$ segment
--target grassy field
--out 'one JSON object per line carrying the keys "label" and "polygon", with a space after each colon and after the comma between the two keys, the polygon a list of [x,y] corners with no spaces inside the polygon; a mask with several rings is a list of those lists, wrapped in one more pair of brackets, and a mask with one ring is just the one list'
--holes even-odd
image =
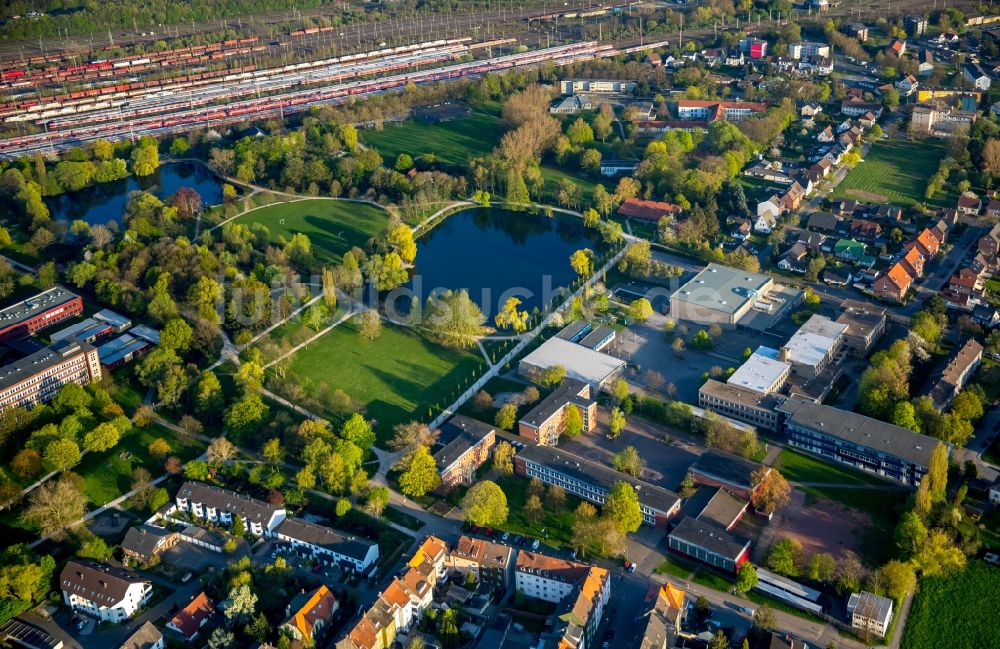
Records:
{"label": "grassy field", "polygon": [[260,222],[269,229],[272,242],[277,244],[281,238],[288,239],[296,233],[305,233],[311,241],[315,258],[318,265],[339,263],[343,254],[354,246],[364,247],[369,238],[383,234],[390,215],[384,210],[369,204],[346,201],[312,199],[272,205],[248,213],[235,220],[248,225]]}
{"label": "grassy field", "polygon": [[796,451],[786,447],[781,452],[774,465],[789,480],[797,482],[806,482],[869,485],[884,485],[888,483],[876,477],[857,471],[845,466],[841,467],[814,457]]}
{"label": "grassy field", "polygon": [[496,115],[488,111],[478,110],[468,116],[437,124],[411,120],[398,125],[386,126],[381,132],[373,129],[364,130],[361,136],[366,145],[376,148],[390,166],[400,153],[406,153],[415,158],[432,152],[441,163],[449,165],[465,165],[469,159],[487,154],[496,146],[502,134],[502,128]]}
{"label": "grassy field", "polygon": [[1000,570],[981,561],[973,560],[962,573],[949,577],[932,577],[921,580],[920,587],[912,606],[900,647],[904,649],[921,649],[933,647],[947,647],[951,649],[976,649],[997,645],[995,618],[983,612],[994,610],[1000,605]]}
{"label": "grassy field", "polygon": [[126,435],[116,447],[103,453],[88,453],[73,471],[84,477],[86,495],[94,505],[100,506],[119,497],[131,489],[132,471],[140,466],[148,469],[154,478],[163,474],[163,461],[150,456],[147,449],[151,442],[161,436],[171,444],[172,453],[185,462],[200,455],[205,445],[195,440],[182,440],[172,431],[155,424],[145,429],[136,429]]}
{"label": "grassy field", "polygon": [[[870,202],[885,202],[907,206],[925,201],[924,192],[928,180],[937,169],[941,159],[945,156],[947,147],[946,143],[928,139],[917,142],[893,140],[881,140],[873,144],[864,161],[851,170],[831,195],[832,199],[855,199]],[[928,202],[935,205],[951,204],[951,196],[940,195]]]}
{"label": "grassy field", "polygon": [[326,384],[331,392],[339,388],[363,405],[367,416],[379,420],[376,429],[381,443],[388,439],[395,424],[416,419],[426,421],[431,407],[443,408],[458,396],[463,388],[469,385],[480,372],[485,363],[478,352],[448,349],[434,344],[412,330],[393,325],[384,324],[380,337],[373,341],[361,337],[354,322],[350,321],[335,328],[295,354],[291,359],[290,372],[315,387]]}

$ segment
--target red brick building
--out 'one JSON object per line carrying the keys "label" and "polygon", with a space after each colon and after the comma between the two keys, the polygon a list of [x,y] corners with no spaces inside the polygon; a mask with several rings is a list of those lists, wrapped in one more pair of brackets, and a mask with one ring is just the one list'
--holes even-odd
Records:
{"label": "red brick building", "polygon": [[54,287],[31,298],[0,310],[0,340],[6,340],[23,338],[52,325],[82,314],[83,310],[82,298],[60,287]]}

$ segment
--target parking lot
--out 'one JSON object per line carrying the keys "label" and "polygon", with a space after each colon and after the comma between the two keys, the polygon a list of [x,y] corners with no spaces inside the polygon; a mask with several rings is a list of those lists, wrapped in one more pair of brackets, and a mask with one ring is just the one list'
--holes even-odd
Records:
{"label": "parking lot", "polygon": [[665,333],[665,327],[668,317],[655,313],[646,322],[633,324],[616,338],[615,342],[604,351],[630,363],[625,377],[629,382],[647,388],[650,370],[658,373],[666,382],[674,385],[676,389],[675,398],[690,403],[697,403],[699,389],[704,382],[703,375],[715,366],[725,370],[738,367],[743,361],[744,350],[748,347],[755,349],[761,345],[773,347],[782,344],[786,338],[764,333],[725,331],[715,340],[716,346],[713,350],[701,351],[687,348],[677,353],[672,347],[674,338],[686,331],[685,340],[689,340],[701,327],[681,321],[672,336]]}

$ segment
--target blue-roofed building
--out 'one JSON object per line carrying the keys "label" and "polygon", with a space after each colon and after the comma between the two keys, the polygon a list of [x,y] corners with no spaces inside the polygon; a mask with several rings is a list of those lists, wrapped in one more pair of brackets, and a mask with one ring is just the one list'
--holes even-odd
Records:
{"label": "blue-roofed building", "polygon": [[160,332],[145,325],[135,325],[129,332],[134,336],[140,338],[154,345],[159,345],[160,339]]}
{"label": "blue-roofed building", "polygon": [[111,370],[129,362],[146,351],[153,347],[153,343],[148,340],[126,333],[98,347],[97,349],[101,364]]}
{"label": "blue-roofed building", "polygon": [[108,309],[104,309],[94,314],[94,318],[100,321],[106,322],[110,324],[114,327],[116,333],[122,333],[132,326],[131,320],[125,316],[119,314]]}
{"label": "blue-roofed building", "polygon": [[89,318],[81,322],[70,326],[51,334],[50,339],[53,343],[71,337],[93,344],[99,338],[115,333],[115,329],[113,325],[107,322],[97,320],[93,318]]}

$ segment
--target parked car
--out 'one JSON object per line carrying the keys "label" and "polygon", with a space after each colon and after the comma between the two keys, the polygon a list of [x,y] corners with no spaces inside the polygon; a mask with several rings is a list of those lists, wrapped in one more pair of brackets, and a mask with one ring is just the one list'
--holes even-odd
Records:
{"label": "parked car", "polygon": [[507,543],[510,536],[510,532],[504,532],[501,538],[501,542]]}
{"label": "parked car", "polygon": [[533,551],[537,551],[540,546],[540,541],[536,539],[532,541],[531,548]]}
{"label": "parked car", "polygon": [[738,609],[740,613],[745,613],[752,616],[755,614],[755,609],[748,607],[739,607]]}
{"label": "parked car", "polygon": [[630,574],[635,572],[636,568],[636,564],[633,562],[626,560],[624,563],[624,567]]}

